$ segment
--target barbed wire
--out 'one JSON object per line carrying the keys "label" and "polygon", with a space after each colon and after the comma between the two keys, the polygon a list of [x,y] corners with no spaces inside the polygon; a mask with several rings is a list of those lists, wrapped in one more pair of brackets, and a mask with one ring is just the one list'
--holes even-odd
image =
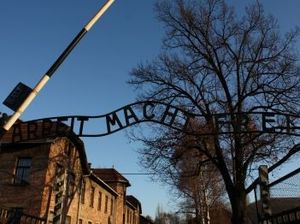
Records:
{"label": "barbed wire", "polygon": [[299,172],[294,175],[289,177],[290,178],[285,179],[282,181],[275,184],[270,187],[270,193],[271,197],[283,198],[287,197],[300,198],[300,174]]}

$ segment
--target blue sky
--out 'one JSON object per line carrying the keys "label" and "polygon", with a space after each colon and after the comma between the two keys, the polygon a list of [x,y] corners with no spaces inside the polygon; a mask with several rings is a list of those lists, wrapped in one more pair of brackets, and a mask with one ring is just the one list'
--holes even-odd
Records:
{"label": "blue sky", "polygon": [[[53,116],[68,115],[97,115],[104,114],[130,103],[135,102],[135,94],[132,88],[126,84],[130,70],[138,64],[154,58],[160,51],[163,34],[163,27],[155,18],[153,7],[155,0],[115,0],[114,4],[78,45],[23,115],[21,119],[26,120]],[[103,4],[105,0],[28,0],[24,1],[14,0],[1,0],[0,5],[0,25],[1,29],[0,50],[0,75],[1,79],[0,96],[1,103],[19,81],[33,87],[74,37]],[[100,138],[83,138],[85,144],[89,161],[96,167],[114,167],[122,173],[143,171],[138,164],[137,143],[129,143],[124,131],[109,136]],[[172,204],[174,200],[168,189],[152,182],[147,176],[126,176],[132,185],[129,190],[129,194],[133,194],[141,201],[144,214],[154,216],[156,207],[159,203],[165,210],[172,210]],[[300,15],[298,11],[300,7],[300,2],[296,0],[262,0],[266,11],[276,16],[283,31],[300,24]],[[230,0],[239,10],[243,9],[244,4],[251,1]],[[0,111],[12,114],[10,110],[1,104]]]}

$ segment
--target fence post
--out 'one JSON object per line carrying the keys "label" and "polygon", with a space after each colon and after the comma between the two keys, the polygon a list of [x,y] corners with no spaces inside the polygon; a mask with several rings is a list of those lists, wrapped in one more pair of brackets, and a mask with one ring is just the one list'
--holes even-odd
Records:
{"label": "fence post", "polygon": [[[265,220],[269,220],[271,218],[272,214],[271,208],[270,205],[270,200],[269,185],[268,168],[266,165],[263,165],[259,166],[259,178],[260,192],[262,207],[262,218]],[[266,222],[269,223],[268,221]]]}
{"label": "fence post", "polygon": [[65,218],[64,209],[65,199],[64,199],[66,192],[65,193],[66,179],[65,170],[63,166],[58,164],[57,163],[56,172],[55,189],[55,197],[54,216],[52,222],[55,224],[59,224],[64,223]]}

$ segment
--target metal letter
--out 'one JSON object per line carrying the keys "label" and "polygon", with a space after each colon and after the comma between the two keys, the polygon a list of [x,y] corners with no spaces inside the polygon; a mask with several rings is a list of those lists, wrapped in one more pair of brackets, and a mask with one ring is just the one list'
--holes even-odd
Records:
{"label": "metal letter", "polygon": [[35,122],[29,122],[27,126],[27,136],[28,140],[31,139],[37,139],[38,137],[38,124]]}
{"label": "metal letter", "polygon": [[51,133],[51,132],[53,125],[52,121],[49,119],[43,119],[42,122],[42,137],[45,137],[50,135]]}
{"label": "metal letter", "polygon": [[[21,128],[21,124],[20,123],[16,124],[13,128],[12,137],[12,142],[22,141],[23,139]],[[16,140],[17,139],[19,140]]]}
{"label": "metal letter", "polygon": [[89,120],[89,118],[85,117],[79,117],[76,119],[80,121],[80,122],[79,136],[82,135],[83,132],[84,122]]}
{"label": "metal letter", "polygon": [[167,117],[167,116],[171,116],[171,118],[169,124],[171,127],[174,122],[178,112],[178,110],[176,107],[175,110],[176,111],[172,112],[169,111],[171,107],[172,106],[168,105],[165,111],[161,120],[161,122],[166,124],[166,121],[165,121]]}
{"label": "metal letter", "polygon": [[129,120],[132,119],[134,119],[134,123],[133,121],[132,124],[140,122],[139,121],[139,119],[138,118],[130,106],[126,106],[125,108],[124,106],[124,110],[123,108],[126,124],[128,127],[130,124]]}
{"label": "metal letter", "polygon": [[154,104],[150,102],[146,102],[143,107],[143,114],[144,118],[148,120],[152,120],[155,116],[153,113],[149,114],[147,114],[147,110],[148,112],[147,108],[148,106],[151,107],[152,110],[155,106]]}
{"label": "metal letter", "polygon": [[115,124],[116,126],[116,122],[118,124],[119,128],[123,128],[123,126],[118,117],[116,113],[114,112],[110,115],[112,115],[112,119],[109,114],[107,115],[106,116],[107,132],[110,133],[111,133],[111,127],[110,125],[114,126]]}
{"label": "metal letter", "polygon": [[275,131],[275,127],[267,127],[267,123],[275,122],[274,116],[276,115],[273,113],[265,113],[263,114],[262,115],[262,123],[263,131],[269,132],[273,132]]}
{"label": "metal letter", "polygon": [[230,126],[231,122],[226,120],[227,116],[227,114],[217,114],[219,115],[215,115],[215,119],[216,127],[217,128],[219,132],[223,132],[219,129],[222,129],[223,126],[225,128],[224,132],[227,133],[225,132],[230,132]]}

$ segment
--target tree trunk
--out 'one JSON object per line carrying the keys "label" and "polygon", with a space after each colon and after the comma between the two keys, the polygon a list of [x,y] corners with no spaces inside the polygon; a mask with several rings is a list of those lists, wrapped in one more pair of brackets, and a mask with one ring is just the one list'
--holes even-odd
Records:
{"label": "tree trunk", "polygon": [[230,196],[230,198],[232,209],[232,215],[231,220],[232,224],[247,224],[248,222],[247,212],[246,209],[247,209],[246,202],[246,193],[244,189],[239,189],[242,187],[235,187],[234,190]]}

